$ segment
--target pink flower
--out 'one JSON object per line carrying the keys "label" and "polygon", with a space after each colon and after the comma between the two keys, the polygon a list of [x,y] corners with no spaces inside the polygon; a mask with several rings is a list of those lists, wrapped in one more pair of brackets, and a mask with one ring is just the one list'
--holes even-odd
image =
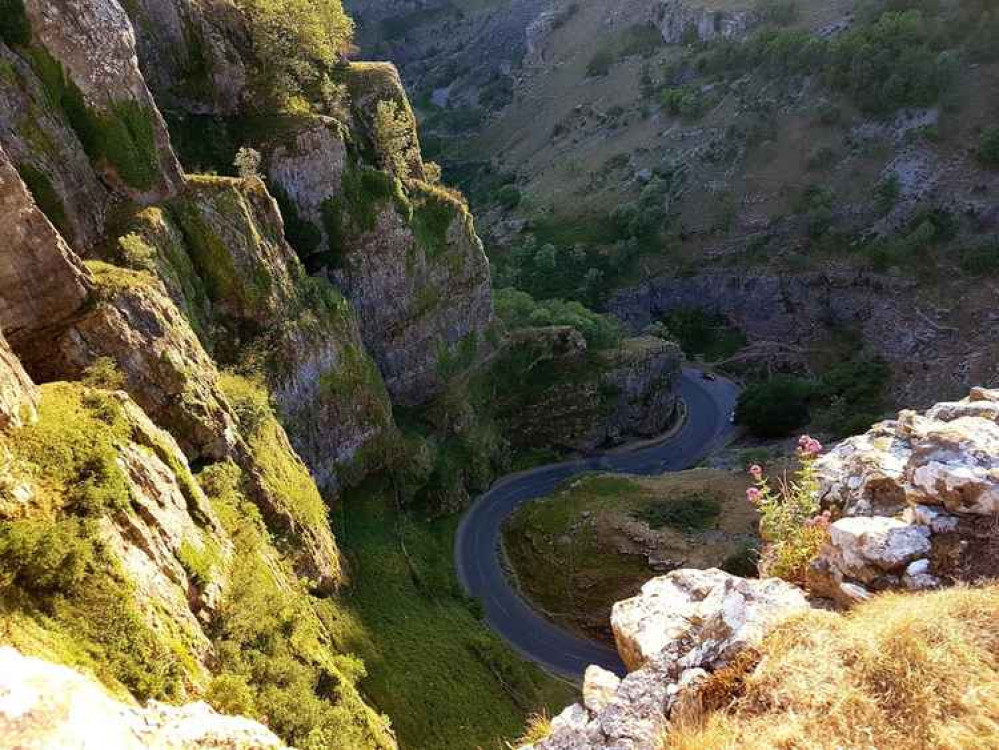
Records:
{"label": "pink flower", "polygon": [[749,467],[748,472],[757,482],[762,478],[763,470],[759,465],[755,464]]}
{"label": "pink flower", "polygon": [[830,511],[826,510],[821,514],[806,521],[806,526],[814,528],[818,528],[827,529],[831,523],[831,516]]}
{"label": "pink flower", "polygon": [[762,499],[762,494],[761,490],[755,487],[750,487],[746,491],[747,500],[754,505],[758,505]]}
{"label": "pink flower", "polygon": [[812,457],[816,456],[822,451],[823,447],[821,443],[808,435],[804,435],[799,438],[798,445],[799,450],[802,455]]}

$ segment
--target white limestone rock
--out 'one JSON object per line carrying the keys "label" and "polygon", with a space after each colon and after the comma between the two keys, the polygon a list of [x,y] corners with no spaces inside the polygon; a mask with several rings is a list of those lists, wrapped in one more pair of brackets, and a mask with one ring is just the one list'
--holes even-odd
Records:
{"label": "white limestone rock", "polygon": [[619,652],[630,670],[638,669],[651,659],[674,659],[686,667],[716,668],[744,647],[759,642],[764,632],[778,620],[809,607],[802,590],[778,579],[743,579],[716,569],[706,570],[679,570],[645,583],[639,596],[614,604],[611,621]]}
{"label": "white limestone rock", "polygon": [[250,719],[219,714],[206,704],[198,703],[178,707],[152,702],[145,708],[120,702],[111,697],[97,682],[71,669],[22,655],[11,647],[0,648],[0,746],[23,748],[114,748],[118,750],[198,750],[210,748],[236,750],[280,749],[286,747],[269,729]]}

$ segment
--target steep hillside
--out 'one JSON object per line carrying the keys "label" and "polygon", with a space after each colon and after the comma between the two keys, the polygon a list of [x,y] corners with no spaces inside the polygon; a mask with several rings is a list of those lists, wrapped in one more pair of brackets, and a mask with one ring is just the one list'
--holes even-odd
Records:
{"label": "steep hillside", "polygon": [[[996,266],[995,94],[997,90],[995,9],[982,2],[673,2],[634,0],[614,4],[550,2],[520,29],[530,54],[501,78],[511,94],[497,101],[490,85],[472,85],[460,62],[477,37],[456,21],[454,51],[436,44],[418,28],[380,36],[381,48],[408,52],[402,73],[417,93],[428,142],[449,175],[465,186],[479,215],[499,286],[514,286],[541,298],[566,297],[608,307],[639,331],[650,322],[697,310],[741,329],[749,345],[728,364],[752,376],[780,370],[807,377],[821,375],[828,361],[842,358],[836,342],[848,337],[857,362],[883,358],[890,368],[886,402],[924,406],[943,393],[955,394],[996,374],[994,343],[979,323],[990,318]],[[496,4],[464,16],[515,19],[514,4]],[[452,84],[463,94],[456,103],[434,93]],[[450,71],[440,62],[443,54],[455,64]]]}

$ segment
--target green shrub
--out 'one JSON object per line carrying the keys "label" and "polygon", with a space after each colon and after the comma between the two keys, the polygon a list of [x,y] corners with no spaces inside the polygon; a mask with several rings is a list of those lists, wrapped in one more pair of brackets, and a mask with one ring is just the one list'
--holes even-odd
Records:
{"label": "green shrub", "polygon": [[684,353],[690,356],[700,356],[713,361],[729,359],[747,343],[743,333],[728,324],[724,317],[697,309],[676,310],[663,318],[664,327],[679,344]]}
{"label": "green shrub", "polygon": [[309,0],[237,0],[237,6],[243,10],[253,48],[256,82],[262,96],[262,105],[292,106],[296,98],[316,92],[326,71],[335,66],[349,46],[353,33],[353,23],[343,10],[340,0],[324,0],[320,3]]}
{"label": "green shrub", "polygon": [[602,49],[595,53],[587,65],[586,72],[588,77],[602,77],[608,75],[612,67],[616,60],[614,53],[608,49]]}
{"label": "green shrub", "polygon": [[121,390],[125,387],[125,378],[116,361],[109,357],[101,357],[92,362],[84,371],[81,381],[86,385],[93,388],[112,391]]}
{"label": "green shrub", "polygon": [[30,23],[26,15],[23,0],[0,0],[0,39],[10,47],[28,45],[31,40],[31,28]]}
{"label": "green shrub", "polygon": [[754,578],[758,576],[758,564],[760,557],[759,543],[754,542],[747,542],[740,546],[739,549],[727,556],[719,568],[732,575],[747,578]]}
{"label": "green shrub", "polygon": [[891,374],[889,366],[879,358],[872,359],[859,356],[849,360],[837,363],[822,373],[813,393],[814,406],[813,413],[816,425],[840,438],[866,431],[871,424],[880,420],[886,411],[886,390]]}
{"label": "green shrub", "polygon": [[495,291],[494,300],[497,316],[511,329],[545,326],[570,326],[577,329],[586,338],[588,345],[595,349],[602,349],[616,346],[621,340],[623,335],[619,322],[611,316],[595,313],[579,303],[556,300],[537,302],[527,293],[508,288]]}
{"label": "green shrub", "polygon": [[999,244],[993,243],[986,243],[978,245],[965,247],[960,250],[958,256],[959,265],[966,273],[977,276],[992,275],[999,272]]}
{"label": "green shrub", "polygon": [[861,27],[834,40],[830,46],[830,65],[827,71],[829,80],[838,88],[848,92],[861,108],[874,113],[887,113],[902,107],[930,106],[938,100],[953,78],[955,61],[953,56],[943,54],[932,22],[919,10],[885,13],[873,24]]}
{"label": "green shrub", "polygon": [[709,97],[705,96],[697,87],[684,86],[665,90],[660,95],[661,103],[671,115],[694,119],[703,115],[710,105]]}
{"label": "green shrub", "polygon": [[798,458],[800,467],[792,478],[784,476],[774,490],[759,466],[750,467],[756,486],[747,490],[747,497],[759,510],[761,516],[760,529],[764,544],[760,565],[760,574],[779,577],[803,586],[809,565],[828,539],[829,513],[819,516],[818,484],[814,464],[822,445],[805,435],[799,440]]}
{"label": "green shrub", "polygon": [[428,193],[423,200],[416,205],[413,211],[412,228],[417,241],[424,250],[429,258],[433,258],[443,253],[447,248],[447,233],[455,218],[458,208],[448,199]]}
{"label": "green shrub", "polygon": [[765,382],[750,385],[740,395],[736,411],[736,422],[747,427],[756,435],[768,438],[783,437],[808,424],[810,417],[809,400],[814,392],[814,386],[811,382],[785,375],[778,375]]}
{"label": "green shrub", "polygon": [[54,519],[27,519],[0,523],[0,589],[12,584],[35,595],[71,594],[81,583],[94,559],[94,544],[79,518]]}
{"label": "green shrub", "polygon": [[39,208],[59,231],[62,235],[72,242],[73,237],[63,202],[47,174],[27,163],[17,164],[17,170]]}
{"label": "green shrub", "polygon": [[152,189],[160,174],[159,158],[156,144],[152,110],[134,101],[120,101],[112,104],[106,112],[94,115],[96,120],[98,153],[109,161],[126,184],[141,190]]}
{"label": "green shrub", "polygon": [[515,208],[521,203],[522,197],[520,191],[513,185],[506,185],[501,188],[497,194],[497,201],[505,210],[511,210]]}
{"label": "green shrub", "polygon": [[989,127],[982,135],[979,142],[978,155],[982,162],[988,166],[993,167],[999,167],[999,127]]}
{"label": "green shrub", "polygon": [[131,500],[128,482],[120,463],[116,443],[129,435],[130,430],[121,405],[109,394],[68,384],[58,384],[47,388],[41,405],[39,422],[18,431],[13,442],[16,454],[39,467],[65,511],[82,515],[95,515],[105,510],[122,510],[128,507]]}
{"label": "green shrub", "polygon": [[721,503],[717,498],[697,493],[691,493],[651,505],[635,513],[635,517],[646,523],[653,529],[660,529],[668,526],[682,532],[694,532],[703,531],[712,527],[720,515],[722,507]]}
{"label": "green shrub", "polygon": [[885,215],[891,212],[894,208],[900,196],[901,192],[900,182],[897,174],[893,173],[891,175],[879,181],[874,190],[874,201],[878,215]]}

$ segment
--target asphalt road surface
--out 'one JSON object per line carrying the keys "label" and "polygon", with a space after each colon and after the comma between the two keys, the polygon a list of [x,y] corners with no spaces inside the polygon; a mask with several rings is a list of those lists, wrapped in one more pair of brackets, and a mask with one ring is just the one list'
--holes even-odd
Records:
{"label": "asphalt road surface", "polygon": [[687,420],[679,431],[664,440],[647,442],[632,448],[622,448],[584,458],[541,467],[505,477],[474,502],[462,520],[455,538],[455,564],[459,579],[467,593],[482,603],[487,624],[520,654],[554,673],[580,680],[588,664],[596,664],[623,675],[626,671],[615,650],[599,642],[582,638],[557,626],[533,609],[512,586],[504,571],[501,550],[502,525],[507,518],[526,502],[548,495],[561,483],[574,476],[590,472],[653,475],[692,467],[717,445],[726,441],[734,431],[729,419],[738,395],[738,386],[724,378],[707,381],[698,370],[685,367],[679,393],[687,405]]}

